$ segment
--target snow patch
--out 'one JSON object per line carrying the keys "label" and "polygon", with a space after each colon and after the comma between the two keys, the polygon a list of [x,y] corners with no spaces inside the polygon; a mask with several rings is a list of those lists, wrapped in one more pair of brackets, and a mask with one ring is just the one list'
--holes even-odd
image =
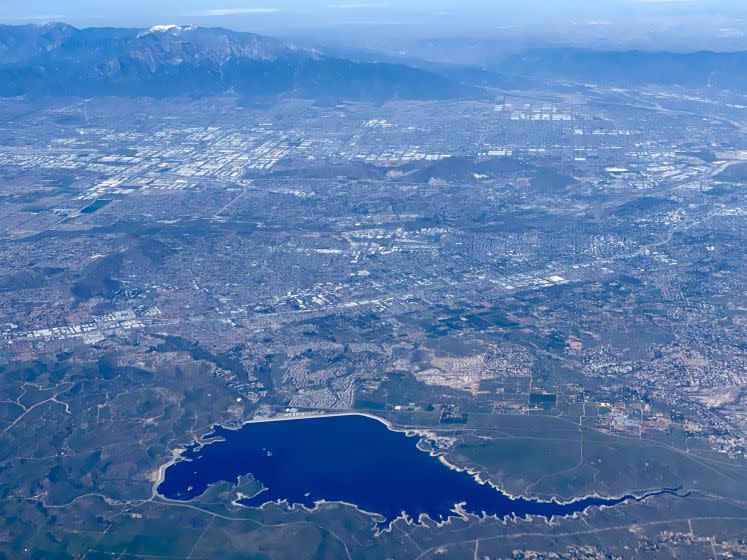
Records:
{"label": "snow patch", "polygon": [[162,25],[164,24],[158,24],[160,25],[155,25],[148,29],[138,34],[138,38],[151,34],[158,33],[166,33],[170,32],[175,35],[185,32],[195,30],[196,26],[192,25],[186,26],[180,26],[172,24]]}

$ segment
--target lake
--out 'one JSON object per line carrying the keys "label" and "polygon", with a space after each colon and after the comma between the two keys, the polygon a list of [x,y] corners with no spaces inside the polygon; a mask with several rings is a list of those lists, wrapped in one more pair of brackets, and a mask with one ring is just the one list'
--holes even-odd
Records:
{"label": "lake", "polygon": [[417,447],[419,437],[392,430],[381,421],[364,415],[349,414],[249,423],[236,430],[216,427],[203,444],[193,444],[182,453],[180,459],[165,470],[163,480],[157,488],[158,493],[168,499],[186,501],[202,495],[210,484],[222,481],[237,483],[240,475],[250,475],[265,488],[258,495],[240,500],[244,506],[259,507],[266,503],[282,501],[312,508],[320,501],[348,503],[380,517],[382,524],[389,523],[404,513],[415,521],[423,514],[436,521],[443,521],[454,515],[455,504],[463,504],[463,511],[477,515],[554,517],[572,515],[592,506],[613,506],[626,501],[644,499],[631,496],[613,498],[585,497],[565,503],[510,496],[487,484],[481,484],[469,473],[451,468],[435,457]]}

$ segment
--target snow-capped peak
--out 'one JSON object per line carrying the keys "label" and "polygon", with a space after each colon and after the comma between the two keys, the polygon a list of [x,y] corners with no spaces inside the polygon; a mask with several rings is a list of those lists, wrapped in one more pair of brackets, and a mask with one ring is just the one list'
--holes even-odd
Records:
{"label": "snow-capped peak", "polygon": [[162,25],[164,24],[158,24],[160,25],[155,25],[148,29],[138,34],[138,38],[151,34],[158,33],[166,33],[170,32],[176,35],[182,32],[196,30],[196,26],[191,25],[187,26],[180,26],[172,24]]}

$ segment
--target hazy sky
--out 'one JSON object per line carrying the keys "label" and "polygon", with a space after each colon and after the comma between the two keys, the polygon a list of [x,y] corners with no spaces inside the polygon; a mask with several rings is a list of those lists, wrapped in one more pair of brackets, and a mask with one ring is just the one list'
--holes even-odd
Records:
{"label": "hazy sky", "polygon": [[190,23],[228,27],[286,36],[302,36],[355,41],[435,37],[469,37],[544,40],[578,43],[597,40],[615,43],[658,42],[664,47],[678,45],[683,48],[746,48],[747,0],[326,0],[0,0],[0,22],[12,23],[60,20],[80,26],[128,26],[145,27],[157,23]]}

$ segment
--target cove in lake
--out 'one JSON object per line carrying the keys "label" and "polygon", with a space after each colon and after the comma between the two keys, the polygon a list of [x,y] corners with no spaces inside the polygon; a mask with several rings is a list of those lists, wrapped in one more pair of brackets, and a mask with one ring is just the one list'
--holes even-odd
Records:
{"label": "cove in lake", "polygon": [[502,517],[509,516],[569,516],[593,506],[610,506],[647,497],[626,496],[615,498],[585,497],[565,503],[510,496],[488,484],[482,484],[466,471],[455,470],[416,446],[419,439],[390,429],[380,421],[363,415],[338,415],[291,420],[248,423],[236,431],[217,426],[205,439],[216,440],[189,446],[177,461],[166,468],[163,479],[157,488],[159,494],[169,499],[187,501],[203,494],[210,484],[220,481],[237,482],[240,475],[250,475],[265,488],[255,496],[239,501],[244,506],[259,507],[269,502],[285,501],[311,508],[321,501],[353,504],[361,510],[381,516],[383,526],[404,514],[416,520],[424,514],[434,521],[442,522],[455,515],[455,504],[461,504],[465,513]]}

